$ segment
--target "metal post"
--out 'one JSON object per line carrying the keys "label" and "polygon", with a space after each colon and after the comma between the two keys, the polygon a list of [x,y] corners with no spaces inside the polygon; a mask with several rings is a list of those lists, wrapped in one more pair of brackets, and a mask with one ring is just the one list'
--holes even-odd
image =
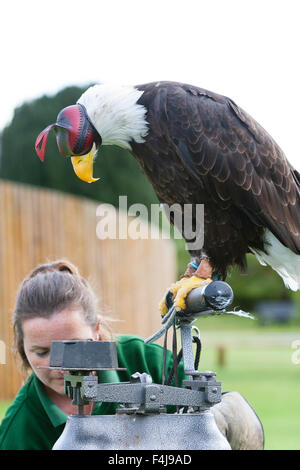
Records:
{"label": "metal post", "polygon": [[192,344],[192,323],[182,323],[181,321],[180,326],[181,334],[181,338],[183,357],[184,371],[187,376],[188,374],[188,380],[193,380],[194,375],[199,375],[198,371],[195,371],[194,362],[194,358]]}

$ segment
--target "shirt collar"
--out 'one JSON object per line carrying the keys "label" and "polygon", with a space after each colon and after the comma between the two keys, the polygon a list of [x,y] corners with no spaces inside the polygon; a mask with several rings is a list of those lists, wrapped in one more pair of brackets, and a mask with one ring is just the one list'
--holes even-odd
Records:
{"label": "shirt collar", "polygon": [[[43,385],[36,375],[34,373],[34,385],[41,403],[45,411],[53,426],[56,427],[66,423],[68,415],[61,410],[47,395],[44,390]],[[120,380],[118,376],[117,371],[113,370],[103,370],[98,373],[98,379],[99,383],[106,383],[119,382]],[[92,413],[99,414],[100,409],[104,411],[106,405],[110,405],[110,403],[101,403],[97,402]]]}
{"label": "shirt collar", "polygon": [[53,426],[56,427],[66,423],[68,415],[61,410],[47,395],[44,390],[43,385],[36,375],[34,373],[34,382],[35,388],[41,403],[45,411]]}

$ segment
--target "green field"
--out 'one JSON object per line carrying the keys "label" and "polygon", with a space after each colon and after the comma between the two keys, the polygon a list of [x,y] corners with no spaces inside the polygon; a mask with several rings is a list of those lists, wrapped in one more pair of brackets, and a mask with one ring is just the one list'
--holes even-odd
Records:
{"label": "green field", "polygon": [[[286,449],[300,450],[300,364],[296,365],[292,361],[292,354],[296,352],[292,347],[292,342],[296,339],[300,340],[300,326],[295,327],[278,325],[270,327],[259,327],[258,322],[233,316],[202,318],[196,322],[200,330],[202,341],[202,350],[199,370],[214,370],[217,374],[217,379],[221,381],[223,391],[235,390],[241,393],[251,404],[255,409],[263,424],[265,433],[265,449]],[[218,348],[221,344],[225,349],[225,363],[222,367],[219,363]]]}
{"label": "green field", "polygon": [[12,402],[6,401],[0,401],[0,423],[3,418],[5,414],[6,410],[10,404]]}
{"label": "green field", "polygon": [[[295,328],[279,326],[264,328],[258,326],[257,322],[240,318],[225,316],[199,319],[197,325],[201,329],[202,347],[200,370],[214,370],[217,374],[217,379],[221,381],[223,391],[235,390],[241,393],[254,407],[263,424],[265,432],[265,449],[300,450],[300,364],[296,365],[292,361],[292,355],[295,350],[291,346],[294,339],[300,340],[300,327]],[[223,366],[219,364],[218,348],[221,344],[225,349],[225,362]],[[4,401],[0,405],[0,421],[9,403]]]}
{"label": "green field", "polygon": [[290,361],[291,352],[288,348],[281,346],[274,348],[260,348],[256,350],[252,347],[239,348],[233,347],[227,350],[227,364],[222,367],[217,365],[217,354],[215,349],[209,348],[203,354],[201,370],[213,370],[217,372],[217,378],[222,381],[222,387],[223,391],[235,390],[241,393],[252,405],[263,423],[265,434],[265,449],[300,449],[300,366],[293,365]]}

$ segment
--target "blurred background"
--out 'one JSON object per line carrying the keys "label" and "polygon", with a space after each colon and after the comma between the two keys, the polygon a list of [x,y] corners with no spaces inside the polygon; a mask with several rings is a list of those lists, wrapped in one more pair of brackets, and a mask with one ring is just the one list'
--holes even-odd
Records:
{"label": "blurred background", "polygon": [[[103,310],[116,319],[115,332],[148,336],[159,328],[158,302],[168,285],[184,272],[189,259],[183,240],[99,240],[96,236],[96,209],[100,203],[109,203],[118,209],[120,195],[128,195],[128,204],[143,203],[150,210],[151,204],[158,202],[153,190],[131,155],[118,147],[103,147],[94,167],[94,176],[102,178],[91,186],[79,180],[72,171],[71,162],[58,154],[54,133],[49,136],[44,164],[35,156],[34,143],[40,131],[55,120],[61,108],[74,103],[92,83],[116,79],[120,74],[124,82],[138,83],[163,79],[189,82],[229,96],[254,116],[272,135],[298,170],[298,97],[299,69],[294,57],[299,43],[299,29],[294,27],[296,2],[243,2],[243,9],[238,1],[187,2],[183,12],[181,2],[135,2],[97,2],[70,2],[66,0],[59,9],[56,0],[42,18],[36,1],[26,2],[25,10],[16,14],[21,3],[13,1],[5,8],[6,26],[3,83],[3,105],[0,117],[0,254],[0,342],[5,345],[5,361],[0,362],[0,421],[23,381],[11,351],[12,344],[11,317],[16,291],[20,282],[36,264],[63,257],[75,263],[89,280],[99,296]],[[232,271],[227,280],[235,294],[233,309],[246,311],[254,315],[254,320],[229,315],[201,318],[196,322],[202,337],[201,370],[215,370],[224,390],[238,390],[254,407],[264,426],[267,449],[300,449],[300,294],[285,289],[282,280],[270,268],[260,266],[254,257],[249,255],[247,272]]]}

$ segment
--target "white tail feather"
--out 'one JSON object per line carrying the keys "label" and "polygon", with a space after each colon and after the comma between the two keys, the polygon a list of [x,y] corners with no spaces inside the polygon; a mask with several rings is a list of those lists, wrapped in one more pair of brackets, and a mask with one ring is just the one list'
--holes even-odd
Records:
{"label": "white tail feather", "polygon": [[269,230],[266,230],[265,235],[266,249],[268,253],[257,250],[250,247],[251,251],[254,253],[261,265],[270,265],[282,278],[286,287],[290,288],[291,290],[296,291],[300,289],[300,255],[297,255],[288,248],[283,245]]}

